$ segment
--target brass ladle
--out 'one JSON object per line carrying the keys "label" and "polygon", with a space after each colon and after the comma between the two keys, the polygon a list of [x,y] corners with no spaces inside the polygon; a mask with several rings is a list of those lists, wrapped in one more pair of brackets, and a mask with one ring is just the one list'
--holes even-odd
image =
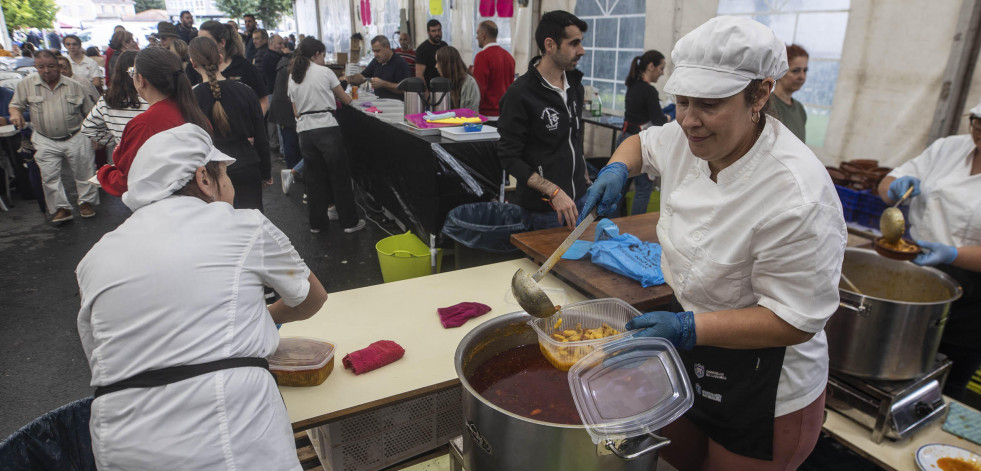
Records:
{"label": "brass ladle", "polygon": [[880,229],[883,240],[893,245],[901,239],[905,231],[905,220],[901,211],[897,208],[913,191],[912,185],[900,199],[893,205],[885,210],[880,218]]}

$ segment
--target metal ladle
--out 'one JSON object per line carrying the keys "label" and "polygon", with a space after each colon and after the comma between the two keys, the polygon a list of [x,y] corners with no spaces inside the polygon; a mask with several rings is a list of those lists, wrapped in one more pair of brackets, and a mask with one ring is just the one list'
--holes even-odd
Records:
{"label": "metal ladle", "polygon": [[912,185],[900,199],[893,205],[885,210],[880,218],[880,229],[883,240],[890,244],[894,244],[900,240],[905,231],[905,220],[901,211],[897,208],[913,191]]}
{"label": "metal ladle", "polygon": [[583,233],[596,217],[595,209],[584,218],[534,274],[530,276],[521,268],[513,275],[511,285],[512,292],[519,305],[531,316],[539,318],[547,318],[557,312],[556,306],[537,283],[552,269],[566,251]]}

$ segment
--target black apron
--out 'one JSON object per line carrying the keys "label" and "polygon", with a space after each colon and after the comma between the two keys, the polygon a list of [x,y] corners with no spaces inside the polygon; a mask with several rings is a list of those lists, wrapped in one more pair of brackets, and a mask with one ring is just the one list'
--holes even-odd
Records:
{"label": "black apron", "polygon": [[95,398],[111,393],[126,389],[137,388],[146,388],[166,385],[208,373],[221,370],[244,367],[257,367],[269,370],[268,361],[264,358],[250,357],[232,358],[199,364],[169,367],[156,370],[147,371],[110,385],[98,387],[94,394]]}
{"label": "black apron", "polygon": [[[695,393],[694,407],[684,415],[712,439],[733,453],[757,459],[772,461],[773,457],[774,422],[777,389],[782,369],[786,347],[778,347],[758,349],[737,349],[697,346],[689,351],[679,351]],[[684,310],[675,299],[672,304],[679,312]]]}

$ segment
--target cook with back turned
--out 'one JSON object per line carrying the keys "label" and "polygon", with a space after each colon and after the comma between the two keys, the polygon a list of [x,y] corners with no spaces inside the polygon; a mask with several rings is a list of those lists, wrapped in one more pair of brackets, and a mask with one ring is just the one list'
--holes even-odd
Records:
{"label": "cook with back turned", "polygon": [[814,448],[821,429],[828,361],[824,324],[838,308],[838,284],[847,234],[840,203],[832,183],[818,158],[780,122],[766,115],[766,104],[775,82],[788,70],[785,46],[770,29],[750,19],[724,16],[710,20],[679,40],[671,54],[675,68],[664,89],[677,98],[677,121],[647,129],[623,142],[588,191],[583,215],[595,207],[601,216],[614,214],[624,184],[630,175],[661,176],[662,204],[656,233],[663,248],[662,270],[676,297],[672,310],[648,312],[627,323],[626,328],[640,330],[636,335],[666,338],[679,349],[695,393],[695,405],[684,417],[661,430],[673,442],[661,455],[678,469],[795,470]]}

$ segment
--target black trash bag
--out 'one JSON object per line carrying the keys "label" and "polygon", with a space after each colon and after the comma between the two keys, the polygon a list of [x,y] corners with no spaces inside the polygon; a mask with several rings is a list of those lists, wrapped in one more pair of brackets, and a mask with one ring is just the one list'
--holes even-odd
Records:
{"label": "black trash bag", "polygon": [[93,453],[89,428],[91,405],[94,397],[88,397],[73,402],[47,413],[29,423],[0,443],[0,469],[7,471],[57,471],[69,470],[80,471],[97,471]]}
{"label": "black trash bag", "polygon": [[501,254],[514,253],[519,250],[509,242],[511,234],[527,231],[522,220],[522,209],[517,205],[495,202],[484,202],[467,204],[456,207],[449,212],[441,232],[457,242],[469,248],[487,252]]}

